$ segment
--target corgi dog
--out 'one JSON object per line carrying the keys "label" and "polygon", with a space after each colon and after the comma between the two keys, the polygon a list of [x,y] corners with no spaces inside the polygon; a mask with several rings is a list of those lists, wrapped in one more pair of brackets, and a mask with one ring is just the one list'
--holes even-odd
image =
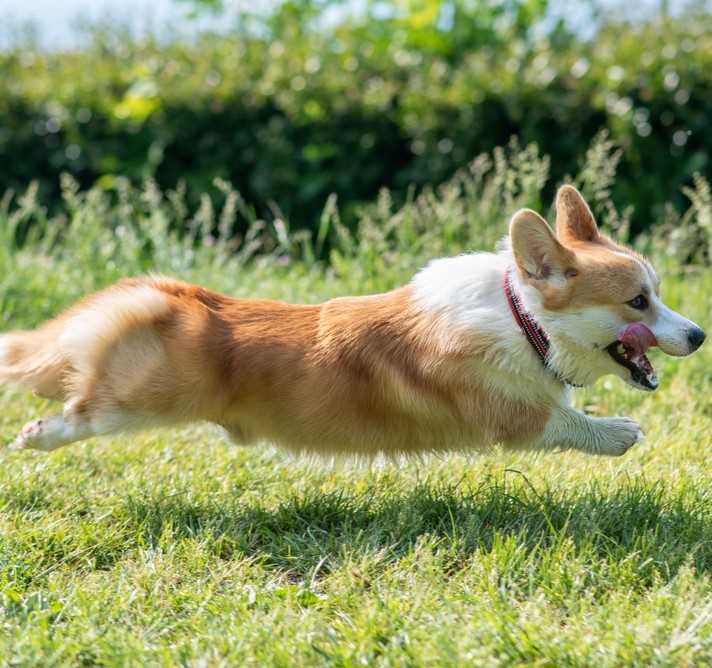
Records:
{"label": "corgi dog", "polygon": [[238,445],[267,441],[293,451],[341,455],[401,455],[492,446],[546,450],[572,449],[599,455],[622,455],[643,436],[637,423],[628,417],[591,417],[571,407],[571,387],[587,385],[610,373],[639,389],[652,391],[659,385],[646,351],[654,345],[670,355],[685,356],[698,349],[706,336],[697,325],[665,306],[659,295],[660,281],[649,261],[600,233],[588,206],[575,187],[564,185],[556,196],[556,234],[536,212],[524,208],[512,215],[508,237],[496,253],[479,252],[432,261],[405,286],[381,295],[335,298],[320,305],[296,305],[261,299],[238,299],[160,276],[129,279],[89,296],[34,331],[11,332],[0,337],[0,381],[20,383],[41,396],[63,402],[63,412],[27,423],[10,448],[49,451],[93,436],[203,420],[222,426]]}

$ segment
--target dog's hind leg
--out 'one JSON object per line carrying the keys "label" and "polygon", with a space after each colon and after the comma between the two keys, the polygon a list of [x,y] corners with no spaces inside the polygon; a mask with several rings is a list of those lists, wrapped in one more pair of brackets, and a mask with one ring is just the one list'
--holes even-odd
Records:
{"label": "dog's hind leg", "polygon": [[25,449],[35,449],[48,452],[73,442],[91,437],[96,434],[88,421],[70,421],[63,416],[59,415],[34,420],[28,423],[23,427],[14,441],[10,444],[9,448],[14,450]]}
{"label": "dog's hind leg", "polygon": [[34,420],[26,424],[9,447],[14,450],[25,449],[34,449],[48,452],[71,443],[84,440],[92,437],[126,431],[137,428],[143,421],[117,411],[105,414],[91,415],[73,412],[70,407],[64,414]]}
{"label": "dog's hind leg", "polygon": [[130,431],[152,426],[157,420],[134,414],[122,407],[108,396],[99,394],[82,399],[75,398],[65,403],[63,414],[34,420],[27,423],[21,430],[9,447],[14,450],[33,449],[49,452],[68,444],[98,436]]}

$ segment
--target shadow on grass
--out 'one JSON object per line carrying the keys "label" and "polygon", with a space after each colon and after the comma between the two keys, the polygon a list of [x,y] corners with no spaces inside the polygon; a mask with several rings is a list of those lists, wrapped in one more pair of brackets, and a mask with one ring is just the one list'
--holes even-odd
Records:
{"label": "shadow on grass", "polygon": [[126,508],[143,542],[156,545],[167,538],[205,541],[220,558],[247,556],[258,560],[264,567],[288,573],[295,578],[309,578],[317,568],[322,576],[348,556],[351,561],[375,554],[382,564],[394,563],[411,552],[421,540],[430,540],[452,570],[462,567],[473,555],[487,553],[504,540],[512,539],[519,554],[536,558],[566,541],[577,554],[591,560],[608,561],[632,560],[640,586],[661,578],[668,581],[686,562],[700,571],[712,570],[712,520],[702,497],[670,494],[661,486],[629,481],[610,491],[593,486],[570,493],[535,490],[524,481],[514,485],[490,479],[476,489],[447,485],[419,484],[407,492],[389,492],[374,485],[365,492],[312,493],[288,496],[275,510],[258,505],[243,505],[238,497],[223,497],[214,501],[188,501],[182,496],[129,498]]}

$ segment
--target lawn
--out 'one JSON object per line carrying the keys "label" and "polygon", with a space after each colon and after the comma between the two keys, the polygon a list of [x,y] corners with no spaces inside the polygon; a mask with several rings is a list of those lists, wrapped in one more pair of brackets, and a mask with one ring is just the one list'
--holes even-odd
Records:
{"label": "lawn", "polygon": [[[452,455],[427,460],[356,466],[294,459],[266,445],[248,449],[231,446],[217,429],[202,426],[93,440],[48,454],[3,452],[0,476],[0,655],[5,665],[383,666],[542,665],[562,666],[697,665],[712,663],[712,404],[712,347],[706,346],[692,358],[680,360],[653,354],[662,382],[656,394],[638,393],[612,378],[576,393],[576,402],[593,415],[633,415],[648,435],[622,459],[595,458],[573,453]],[[166,201],[151,191],[129,213],[91,193],[67,192],[67,217],[49,222],[32,201],[0,212],[0,310],[4,329],[36,324],[88,290],[151,268],[231,293],[313,302],[341,294],[384,290],[405,280],[430,256],[490,245],[506,230],[506,209],[532,200],[526,193],[472,209],[466,197],[485,197],[491,184],[458,199],[444,190],[395,214],[386,200],[364,215],[357,249],[343,237],[328,260],[278,227],[270,254],[254,258],[204,234],[201,245],[181,240],[173,233]],[[670,305],[710,329],[712,268],[682,267],[651,247],[663,280],[663,296]],[[30,395],[10,388],[1,390],[0,441],[9,442],[25,421],[55,409]],[[45,231],[18,244],[17,237],[29,219]],[[323,227],[339,225],[331,213]]]}

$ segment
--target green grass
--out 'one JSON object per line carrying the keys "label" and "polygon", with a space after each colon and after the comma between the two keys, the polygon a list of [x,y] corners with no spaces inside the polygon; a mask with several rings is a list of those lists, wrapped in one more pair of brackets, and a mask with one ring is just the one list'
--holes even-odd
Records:
{"label": "green grass", "polygon": [[[0,659],[5,665],[382,666],[543,665],[559,666],[708,665],[712,657],[712,350],[708,345],[689,360],[654,357],[663,381],[658,392],[647,396],[611,378],[577,394],[577,402],[593,415],[631,414],[642,423],[648,439],[617,461],[569,453],[544,455],[493,453],[477,457],[459,455],[367,468],[334,467],[291,458],[267,446],[243,449],[228,444],[217,430],[203,426],[92,440],[48,454],[3,452],[0,473]],[[385,199],[364,215],[357,248],[344,238],[333,246],[329,263],[317,261],[312,247],[277,236],[272,253],[256,260],[229,253],[220,240],[209,246],[179,241],[160,197],[123,214],[96,192],[82,195],[63,220],[45,221],[35,203],[0,214],[0,310],[4,329],[37,323],[86,292],[120,277],[153,268],[227,292],[313,302],[339,294],[386,289],[406,279],[428,256],[486,245],[505,230],[505,210],[530,200],[536,189],[518,188],[511,197],[494,197],[491,181],[453,196],[446,190],[392,213]],[[651,241],[668,303],[710,329],[712,268],[679,268]],[[0,395],[0,442],[8,442],[27,419],[55,410],[47,403],[7,388]],[[18,230],[29,219],[44,232],[18,249]],[[125,226],[118,240],[110,231]]]}

